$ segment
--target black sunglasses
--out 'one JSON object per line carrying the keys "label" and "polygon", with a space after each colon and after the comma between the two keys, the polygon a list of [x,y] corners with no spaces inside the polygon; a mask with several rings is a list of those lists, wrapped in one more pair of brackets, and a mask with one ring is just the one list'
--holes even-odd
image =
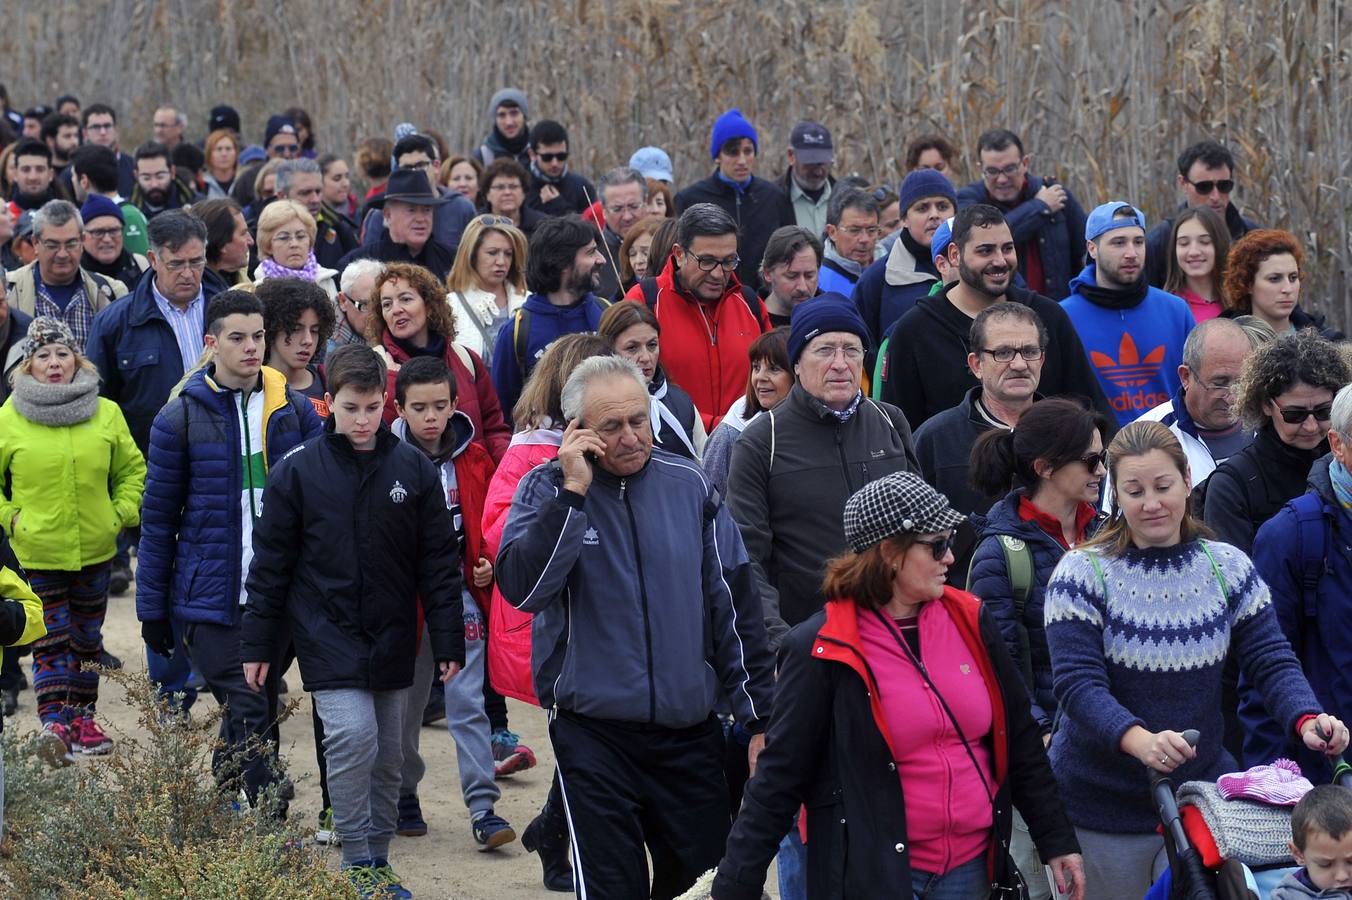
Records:
{"label": "black sunglasses", "polygon": [[537,153],[538,159],[544,162],[552,162],[556,161],[563,162],[567,160],[569,155],[567,151],[553,153]]}
{"label": "black sunglasses", "polygon": [[951,534],[946,537],[940,539],[930,540],[917,539],[916,543],[925,545],[929,548],[935,561],[941,561],[951,549],[954,543],[955,536]]}
{"label": "black sunglasses", "polygon": [[1317,422],[1328,422],[1331,418],[1332,403],[1325,403],[1312,408],[1306,407],[1288,407],[1279,409],[1280,416],[1286,424],[1295,425],[1303,424],[1309,416],[1313,415]]}
{"label": "black sunglasses", "polygon": [[1234,181],[1230,179],[1224,179],[1222,180],[1206,180],[1188,183],[1201,195],[1210,195],[1215,190],[1219,189],[1220,192],[1226,194],[1231,193],[1235,185]]}
{"label": "black sunglasses", "polygon": [[1092,473],[1101,467],[1106,470],[1107,468],[1107,450],[1105,449],[1094,453],[1088,453],[1078,458],[1079,462],[1085,465],[1088,470]]}

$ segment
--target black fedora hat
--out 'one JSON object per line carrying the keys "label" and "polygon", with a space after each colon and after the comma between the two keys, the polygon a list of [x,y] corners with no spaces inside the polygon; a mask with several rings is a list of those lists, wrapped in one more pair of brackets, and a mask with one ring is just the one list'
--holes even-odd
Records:
{"label": "black fedora hat", "polygon": [[390,175],[384,193],[371,201],[371,207],[381,208],[387,200],[393,200],[423,206],[438,206],[450,202],[450,198],[440,196],[432,187],[428,175],[417,169],[398,169]]}

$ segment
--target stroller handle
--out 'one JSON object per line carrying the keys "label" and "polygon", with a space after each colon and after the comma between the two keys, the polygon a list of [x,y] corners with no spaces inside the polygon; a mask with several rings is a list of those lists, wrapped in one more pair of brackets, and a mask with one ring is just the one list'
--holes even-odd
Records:
{"label": "stroller handle", "polygon": [[[1183,828],[1172,786],[1168,775],[1148,769],[1151,774],[1151,791],[1162,825],[1176,852],[1181,852],[1190,845]],[[1195,729],[1188,729],[1180,733],[1191,747],[1196,747],[1201,733]],[[1348,771],[1352,774],[1352,765]]]}

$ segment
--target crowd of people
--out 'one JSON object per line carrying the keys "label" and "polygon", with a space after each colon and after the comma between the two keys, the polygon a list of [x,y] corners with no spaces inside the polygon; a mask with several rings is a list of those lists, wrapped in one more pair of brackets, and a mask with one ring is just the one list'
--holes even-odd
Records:
{"label": "crowd of people", "polygon": [[[494,851],[519,835],[495,810],[504,777],[537,764],[510,726],[505,696],[543,708],[556,765],[547,801],[519,837],[540,859],[546,888],[596,898],[677,897],[711,868],[719,900],[757,899],[775,861],[782,898],[890,896],[951,900],[1012,896],[1137,900],[1165,861],[1148,790],[1151,773],[1198,781],[1288,756],[1317,782],[1349,742],[1345,598],[1352,579],[1352,370],[1342,336],[1300,301],[1308,265],[1300,239],[1240,214],[1235,156],[1214,139],[1180,148],[1174,216],[1151,223],[1130,197],[1086,207],[1012,131],[993,127],[965,154],[942,134],[920,135],[903,150],[900,183],[836,173],[831,130],[810,120],[792,126],[783,168],[760,157],[758,128],[735,107],[709,127],[709,168],[679,182],[667,151],[647,145],[590,180],[571,168],[568,127],[531,116],[527,95],[511,87],[492,95],[483,142],[463,153],[414,124],[328,153],[303,108],[270,115],[262,135],[245,135],[237,110],[219,105],[200,129],[173,105],[155,109],[150,140],[123,144],[116,108],[63,95],[53,106],[0,110],[0,347],[5,353],[0,412],[0,690],[8,717],[31,682],[45,761],[116,752],[98,717],[99,668],[123,664],[101,645],[108,598],[131,591],[164,717],[187,718],[204,690],[224,708],[213,771],[226,801],[287,817],[294,793],[277,764],[279,699],[293,661],[309,694],[322,797],[314,840],[341,848],[341,867],[361,896],[412,897],[391,863],[392,837],[423,835],[421,728],[445,720],[476,847]],[[1352,880],[1310,855],[1297,835],[1304,887],[1348,889]],[[1300,826],[1339,839],[1323,802]]]}

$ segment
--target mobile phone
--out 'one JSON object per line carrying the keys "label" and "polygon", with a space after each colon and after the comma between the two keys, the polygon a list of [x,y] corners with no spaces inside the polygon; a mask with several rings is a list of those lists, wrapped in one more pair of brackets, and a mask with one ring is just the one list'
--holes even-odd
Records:
{"label": "mobile phone", "polygon": [[[593,466],[595,466],[598,460],[595,454],[589,451],[583,453],[583,455],[587,462]],[[587,426],[582,418],[579,417],[572,420],[577,429],[582,429],[587,428]]]}

